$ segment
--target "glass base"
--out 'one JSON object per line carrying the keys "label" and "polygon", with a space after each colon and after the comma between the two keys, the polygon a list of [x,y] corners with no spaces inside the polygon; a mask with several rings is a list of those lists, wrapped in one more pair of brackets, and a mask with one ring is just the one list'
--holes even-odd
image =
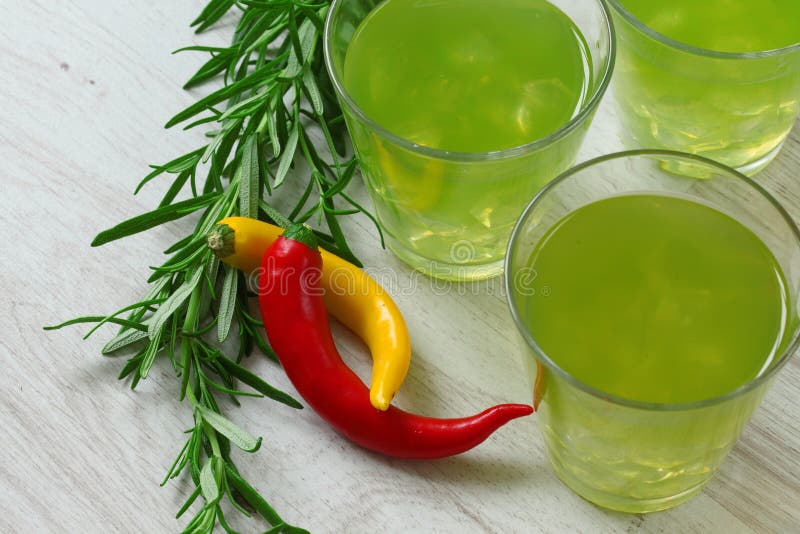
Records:
{"label": "glass base", "polygon": [[[693,163],[688,161],[678,161],[670,159],[664,161],[661,165],[662,169],[673,174],[694,178],[706,179],[714,177],[714,173],[706,165]],[[753,176],[761,171],[774,160],[783,147],[785,139],[767,153],[759,158],[755,160],[738,167],[732,167],[737,171],[749,177]],[[623,135],[623,142],[628,150],[638,150],[643,148],[629,132]],[[707,156],[701,152],[696,155],[704,156],[716,161],[714,157]],[[672,150],[681,150],[680,148],[670,147],[661,147]]]}
{"label": "glass base", "polygon": [[387,236],[387,246],[397,257],[415,270],[434,278],[444,280],[460,282],[485,280],[499,276],[503,273],[504,262],[503,258],[493,262],[481,264],[453,263],[440,262],[423,257],[403,246],[397,241]]}
{"label": "glass base", "polygon": [[781,141],[775,148],[757,160],[737,168],[735,169],[744,175],[751,177],[764,169],[768,164],[772,162],[781,150],[785,141]]}
{"label": "glass base", "polygon": [[550,462],[558,478],[575,493],[584,499],[597,506],[614,511],[629,513],[650,513],[665,510],[680,505],[700,493],[711,477],[698,484],[673,495],[659,498],[645,499],[638,499],[634,497],[608,493],[586,484],[579,478],[573,476],[562,468],[547,452]]}

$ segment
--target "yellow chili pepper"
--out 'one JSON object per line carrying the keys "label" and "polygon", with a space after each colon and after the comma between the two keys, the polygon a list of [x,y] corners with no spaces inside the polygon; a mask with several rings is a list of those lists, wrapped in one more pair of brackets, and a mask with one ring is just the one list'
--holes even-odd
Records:
{"label": "yellow chili pepper", "polygon": [[[370,392],[370,402],[375,408],[385,411],[405,378],[410,364],[411,346],[406,324],[398,308],[387,292],[364,271],[347,261],[322,249],[322,273],[320,284],[324,291],[324,299],[328,312],[361,338],[369,348],[373,358],[373,368]],[[231,217],[221,220],[208,236],[208,245],[222,262],[248,273],[259,268],[265,251],[283,232],[281,228],[259,220],[243,217]]]}

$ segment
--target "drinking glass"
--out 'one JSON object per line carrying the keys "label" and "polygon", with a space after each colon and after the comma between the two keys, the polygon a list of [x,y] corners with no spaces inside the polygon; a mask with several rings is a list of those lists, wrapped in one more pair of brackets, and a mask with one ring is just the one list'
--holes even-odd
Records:
{"label": "drinking glass", "polygon": [[[720,52],[694,47],[664,36],[638,19],[625,8],[623,0],[608,0],[617,33],[618,57],[613,90],[629,146],[633,148],[659,148],[676,150],[706,156],[751,176],[761,170],[778,154],[800,111],[800,42],[780,49],[756,52],[738,53]],[[666,9],[670,4],[663,0],[652,0],[664,4]]]}
{"label": "drinking glass", "polygon": [[[545,187],[525,209],[510,238],[505,280],[511,313],[524,341],[526,366],[532,381],[534,400],[549,459],[558,477],[577,494],[602,507],[633,513],[650,512],[676,506],[699,492],[724,460],[777,374],[798,346],[799,327],[797,301],[800,284],[800,234],[788,214],[765,190],[738,172],[707,159],[669,151],[633,151],[601,157],[570,169]],[[602,199],[633,193],[673,195],[702,203],[734,217],[753,232],[768,246],[784,272],[789,305],[787,326],[771,366],[755,379],[728,394],[698,402],[679,404],[650,403],[621,398],[589,386],[559,367],[557,358],[543,352],[530,330],[525,302],[534,290],[534,298],[546,298],[547,287],[530,272],[531,255],[553,226],[579,207]],[[706,179],[692,178],[669,171],[677,165],[703,173]],[[574,324],[577,333],[582,325]]]}
{"label": "drinking glass", "polygon": [[609,14],[602,0],[551,0],[552,4],[569,16],[586,39],[588,92],[581,108],[569,121],[547,136],[513,148],[498,151],[469,153],[448,151],[419,145],[394,134],[367,116],[349,94],[343,83],[345,56],[355,30],[368,14],[381,2],[377,0],[334,0],[326,20],[324,42],[326,64],[345,118],[377,218],[391,250],[412,267],[434,277],[456,280],[476,280],[501,274],[507,242],[514,223],[528,200],[549,181],[571,165],[597,107],[608,85],[614,62],[614,36]]}

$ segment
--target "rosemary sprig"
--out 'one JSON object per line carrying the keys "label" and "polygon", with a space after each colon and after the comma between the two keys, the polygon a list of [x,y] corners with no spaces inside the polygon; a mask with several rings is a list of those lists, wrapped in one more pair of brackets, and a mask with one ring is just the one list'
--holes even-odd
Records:
{"label": "rosemary sprig", "polygon": [[[186,89],[221,76],[223,85],[170,119],[166,127],[185,124],[184,129],[213,124],[208,143],[153,169],[136,187],[135,193],[152,181],[168,176],[172,179],[158,207],[99,233],[91,245],[101,245],[200,212],[194,231],[164,251],[170,256],[161,266],[151,267],[150,289],[140,301],[109,315],[81,317],[47,329],[79,323],[97,323],[87,337],[106,322],[121,326],[118,332],[101,350],[106,355],[132,352],[118,378],[129,378],[132,389],[147,376],[157,358],[168,359],[180,380],[179,397],[191,404],[195,424],[163,483],[187,470],[196,487],[176,516],[180,517],[201,496],[204,503],[183,530],[187,533],[212,532],[217,525],[232,533],[223,513],[223,501],[249,516],[243,504],[266,519],[274,527],[268,532],[306,532],[285,522],[239,472],[231,458],[232,444],[245,452],[255,452],[262,443],[224,416],[216,398],[222,394],[237,405],[239,396],[265,396],[296,409],[303,406],[239,364],[256,347],[274,359],[274,355],[260,331],[262,324],[252,316],[244,275],[227,267],[220,269],[218,261],[204,246],[206,235],[218,219],[235,214],[277,222],[323,220],[328,232],[315,230],[322,246],[358,265],[340,227],[338,216],[354,213],[370,214],[344,191],[358,167],[354,157],[347,157],[345,124],[322,60],[320,36],[330,1],[274,0],[211,0],[192,24],[200,32],[210,27],[234,7],[242,12],[230,47],[193,46],[182,49],[207,53],[210,59],[185,83]],[[300,157],[308,168],[307,181],[286,189],[284,184],[301,180],[300,173],[289,171]],[[238,348],[235,358],[226,356],[220,347],[234,330]],[[315,128],[321,131],[325,146],[316,146],[310,134]],[[284,216],[273,207],[277,200],[292,206]],[[189,185],[190,198],[176,200]],[[345,201],[347,208],[336,207],[336,200]],[[240,390],[239,383],[249,386],[253,391]]]}

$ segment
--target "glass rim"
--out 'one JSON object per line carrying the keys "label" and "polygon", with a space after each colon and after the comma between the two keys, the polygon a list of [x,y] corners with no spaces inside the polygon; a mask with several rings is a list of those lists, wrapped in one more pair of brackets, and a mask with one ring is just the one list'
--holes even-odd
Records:
{"label": "glass rim", "polygon": [[760,51],[742,52],[730,52],[718,51],[690,45],[667,36],[657,31],[643,22],[622,5],[620,0],[605,0],[628,22],[641,32],[666,45],[691,54],[722,59],[757,59],[781,56],[800,49],[800,41],[784,47]]}
{"label": "glass rim", "polygon": [[603,0],[595,0],[601,9],[608,34],[608,53],[600,82],[594,90],[590,99],[583,105],[578,113],[556,130],[545,136],[515,147],[485,152],[467,152],[451,151],[420,145],[391,132],[370,118],[352,98],[339,78],[335,69],[331,50],[332,30],[332,20],[340,5],[349,0],[333,0],[326,16],[323,35],[324,61],[336,93],[354,113],[358,118],[383,137],[405,149],[438,159],[453,161],[490,161],[520,156],[532,152],[549,145],[562,138],[586,121],[597,108],[610,83],[616,60],[616,34],[610,11]]}
{"label": "glass rim", "polygon": [[722,403],[741,396],[769,380],[785,365],[800,346],[800,321],[791,334],[791,341],[775,360],[773,365],[765,372],[743,385],[725,394],[687,403],[661,403],[640,401],[611,394],[589,385],[573,376],[562,368],[541,349],[531,333],[524,325],[512,286],[510,273],[515,246],[530,214],[555,187],[572,176],[587,168],[612,160],[643,156],[679,159],[712,167],[741,182],[758,193],[772,205],[784,220],[794,237],[795,247],[800,248],[800,231],[784,207],[768,192],[753,180],[733,169],[715,161],[701,156],[669,150],[642,149],[618,152],[594,158],[569,169],[547,184],[528,204],[515,224],[507,247],[504,274],[504,286],[508,303],[515,325],[527,344],[546,367],[573,386],[596,398],[619,405],[651,411],[681,411],[702,408]]}

